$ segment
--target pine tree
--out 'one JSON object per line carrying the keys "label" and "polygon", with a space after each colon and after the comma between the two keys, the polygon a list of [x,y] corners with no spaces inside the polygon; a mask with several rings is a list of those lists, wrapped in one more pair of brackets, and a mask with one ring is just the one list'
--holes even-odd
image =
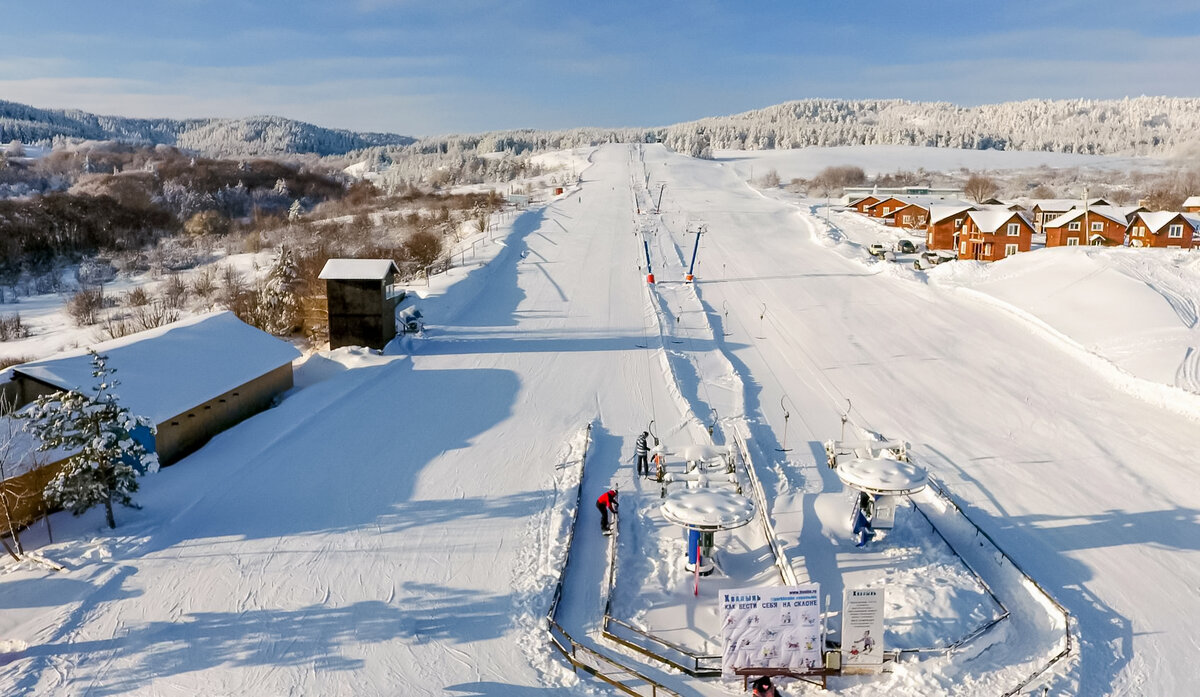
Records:
{"label": "pine tree", "polygon": [[67,459],[63,468],[45,488],[44,495],[50,505],[60,505],[79,515],[97,504],[105,504],[107,526],[115,528],[113,502],[137,509],[130,495],[139,489],[137,479],[140,472],[155,473],[159,466],[157,454],[149,451],[130,434],[140,426],[154,432],[155,426],[144,418],[135,416],[125,407],[121,406],[112,390],[119,382],[111,377],[115,370],[107,367],[106,358],[92,350],[92,376],[99,379],[94,396],[75,391],[66,391],[38,397],[30,408],[18,415],[29,420],[26,428],[40,440],[39,451],[60,449],[75,453]]}
{"label": "pine tree", "polygon": [[297,221],[303,216],[303,209],[299,199],[294,199],[289,209],[288,216],[288,221]]}
{"label": "pine tree", "polygon": [[299,282],[299,269],[289,248],[281,246],[279,255],[259,290],[259,299],[257,312],[259,321],[255,325],[270,333],[281,336],[294,332],[300,326],[301,310],[299,299],[296,292]]}

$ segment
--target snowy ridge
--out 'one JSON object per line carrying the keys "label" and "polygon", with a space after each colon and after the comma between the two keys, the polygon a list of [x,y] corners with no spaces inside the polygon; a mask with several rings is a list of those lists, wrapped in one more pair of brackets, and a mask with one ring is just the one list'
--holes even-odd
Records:
{"label": "snowy ridge", "polygon": [[[952,287],[952,291],[979,302],[986,303],[1011,315],[1041,332],[1050,340],[1064,350],[1075,355],[1080,362],[1091,367],[1100,378],[1113,387],[1138,398],[1153,406],[1180,415],[1200,423],[1200,396],[1179,387],[1161,384],[1131,375],[1107,359],[1084,347],[1075,340],[1031,313],[1023,309],[983,291],[966,287]],[[1189,369],[1181,366],[1181,370],[1185,380],[1192,374]],[[1187,358],[1194,361],[1193,351],[1189,351]]]}
{"label": "snowy ridge", "polygon": [[0,143],[15,140],[28,144],[46,144],[59,139],[112,140],[125,142],[172,145],[214,156],[243,156],[312,153],[323,155],[339,154],[374,146],[402,146],[413,142],[413,138],[394,134],[364,133],[325,128],[277,116],[259,116],[236,119],[144,119],[98,115],[72,109],[43,109],[13,102],[0,101]]}

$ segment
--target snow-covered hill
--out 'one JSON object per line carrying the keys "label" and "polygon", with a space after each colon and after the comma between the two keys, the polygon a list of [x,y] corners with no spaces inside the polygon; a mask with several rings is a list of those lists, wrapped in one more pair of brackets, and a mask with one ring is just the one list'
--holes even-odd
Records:
{"label": "snow-covered hill", "polygon": [[[819,497],[840,496],[820,443],[839,434],[842,413],[860,427],[912,441],[914,453],[990,536],[1071,613],[1076,650],[1021,692],[1073,695],[1188,695],[1200,669],[1178,655],[1197,642],[1195,590],[1200,584],[1195,415],[1182,408],[1200,396],[1166,384],[1176,405],[1156,404],[1091,356],[1120,357],[1098,337],[1127,339],[1142,351],[1132,372],[1154,353],[1180,366],[1179,341],[1195,339],[1195,263],[1170,255],[1149,256],[1171,269],[1151,269],[1120,254],[1020,255],[987,271],[961,264],[963,278],[927,278],[862,254],[851,231],[800,202],[776,200],[752,189],[731,164],[686,158],[657,147],[608,147],[597,151],[578,188],[505,222],[476,265],[467,261],[419,288],[428,324],[425,337],[398,340],[382,355],[347,349],[313,355],[299,368],[296,388],[277,406],[225,432],[185,460],[144,481],[139,511],[123,511],[115,534],[103,527],[102,515],[55,515],[53,546],[37,524],[26,540],[67,570],[6,562],[0,569],[0,693],[20,695],[133,694],[525,695],[596,694],[606,687],[567,668],[547,642],[544,617],[559,573],[574,575],[562,622],[587,646],[633,663],[645,658],[599,640],[603,555],[592,499],[614,483],[623,492],[615,606],[634,606],[680,580],[678,536],[655,548],[659,489],[632,473],[633,436],[652,419],[668,444],[735,422],[744,423],[772,516],[798,571],[839,590],[838,564],[849,559],[890,586],[904,581],[886,573],[917,552],[915,542],[891,549],[896,561],[860,555],[840,528],[823,523]],[[834,695],[1002,695],[1012,688],[1045,663],[1038,637],[1003,625],[949,655],[909,655],[883,676],[831,678]],[[741,681],[697,680],[661,667],[644,669],[681,695],[744,695]],[[641,227],[651,217],[657,291],[646,285]],[[696,223],[706,225],[694,285],[682,284]],[[718,574],[702,584],[695,614],[715,612]],[[939,634],[937,622],[895,612],[888,621]],[[585,424],[591,424],[591,456],[583,472],[576,447]],[[568,570],[558,565],[581,496]],[[1168,346],[1152,342],[1154,327],[1179,328]],[[1003,305],[1029,302],[1037,323]],[[650,191],[663,192],[662,214],[650,214]],[[935,593],[947,578],[919,579]],[[1020,294],[1029,284],[1051,292]]]}
{"label": "snow-covered hill", "polygon": [[42,109],[13,102],[0,101],[0,142],[46,143],[63,138],[94,140],[116,140],[140,143],[175,145],[212,156],[259,156],[304,153],[332,155],[374,146],[400,146],[413,142],[412,138],[395,134],[363,133],[321,127],[276,116],[259,116],[237,119],[143,119],[98,115],[76,110]]}

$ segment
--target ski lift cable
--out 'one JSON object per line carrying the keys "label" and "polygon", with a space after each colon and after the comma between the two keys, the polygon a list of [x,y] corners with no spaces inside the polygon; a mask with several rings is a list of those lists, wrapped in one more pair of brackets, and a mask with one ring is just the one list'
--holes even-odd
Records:
{"label": "ski lift cable", "polygon": [[[850,398],[846,395],[820,366],[816,360],[799,340],[790,345],[808,364],[812,373],[817,377],[816,381],[835,410],[839,414],[843,413],[842,405],[849,402]],[[861,412],[856,412],[860,418],[848,420],[856,426],[873,430],[869,423],[862,417]],[[782,326],[774,316],[766,318],[779,335],[783,337]],[[803,415],[799,416],[803,422]],[[759,349],[756,343],[755,348]]]}

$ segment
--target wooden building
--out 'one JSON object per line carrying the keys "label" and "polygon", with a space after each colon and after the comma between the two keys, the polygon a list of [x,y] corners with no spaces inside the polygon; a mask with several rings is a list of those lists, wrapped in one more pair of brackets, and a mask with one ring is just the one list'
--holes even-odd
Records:
{"label": "wooden building", "polygon": [[1032,223],[1025,213],[1018,211],[996,210],[969,211],[958,236],[958,259],[971,259],[983,261],[997,261],[1020,252],[1030,251],[1033,231]]}
{"label": "wooden building", "polygon": [[1191,213],[1200,213],[1200,196],[1189,196],[1184,202],[1182,206],[1184,212]]}
{"label": "wooden building", "polygon": [[1171,212],[1139,212],[1134,217],[1130,225],[1130,247],[1148,247],[1190,249],[1195,246],[1194,236],[1200,224],[1200,219],[1190,214]]}
{"label": "wooden building", "polygon": [[847,205],[853,208],[860,214],[867,215],[870,207],[882,200],[880,196],[868,195],[867,196],[859,197],[851,200]]}
{"label": "wooden building", "polygon": [[395,286],[398,269],[391,260],[377,259],[329,259],[318,277],[326,281],[330,349],[348,346],[363,346],[379,350],[396,336],[396,308],[405,294]]}
{"label": "wooden building", "polygon": [[[120,383],[116,393],[122,406],[156,424],[157,433],[135,434],[147,448],[156,452],[162,465],[170,465],[197,449],[216,434],[267,408],[278,396],[293,386],[292,361],[301,354],[294,346],[242,322],[228,311],[197,316],[94,346],[95,351],[105,356]],[[13,367],[10,371],[11,380],[0,387],[21,408],[39,396],[62,391],[94,392],[91,355],[78,351]],[[35,453],[35,445],[13,441],[21,456],[5,469],[8,477],[1,488],[14,506],[16,523],[26,524],[46,512],[41,491],[70,453]],[[14,433],[0,426],[0,438]],[[11,416],[0,419],[0,423],[11,423]]]}
{"label": "wooden building", "polygon": [[926,230],[926,247],[930,250],[955,250],[956,238],[967,218],[967,213],[976,209],[968,205],[949,205],[945,206],[930,206],[929,223]]}
{"label": "wooden building", "polygon": [[1040,199],[1029,201],[1027,210],[1031,211],[1032,223],[1036,232],[1042,232],[1046,223],[1078,207],[1105,205],[1110,205],[1106,200],[1099,198],[1094,198],[1086,201],[1079,199]]}
{"label": "wooden building", "polygon": [[1075,209],[1044,223],[1043,228],[1046,235],[1046,247],[1089,245],[1120,246],[1125,244],[1128,228],[1129,218],[1141,209],[1136,208],[1099,205],[1085,209]]}
{"label": "wooden building", "polygon": [[902,206],[891,213],[890,220],[895,227],[915,233],[925,233],[930,221],[930,206],[917,203],[910,203]]}
{"label": "wooden building", "polygon": [[909,201],[896,196],[885,197],[866,208],[865,214],[871,217],[881,219],[889,218],[897,210],[910,204]]}

